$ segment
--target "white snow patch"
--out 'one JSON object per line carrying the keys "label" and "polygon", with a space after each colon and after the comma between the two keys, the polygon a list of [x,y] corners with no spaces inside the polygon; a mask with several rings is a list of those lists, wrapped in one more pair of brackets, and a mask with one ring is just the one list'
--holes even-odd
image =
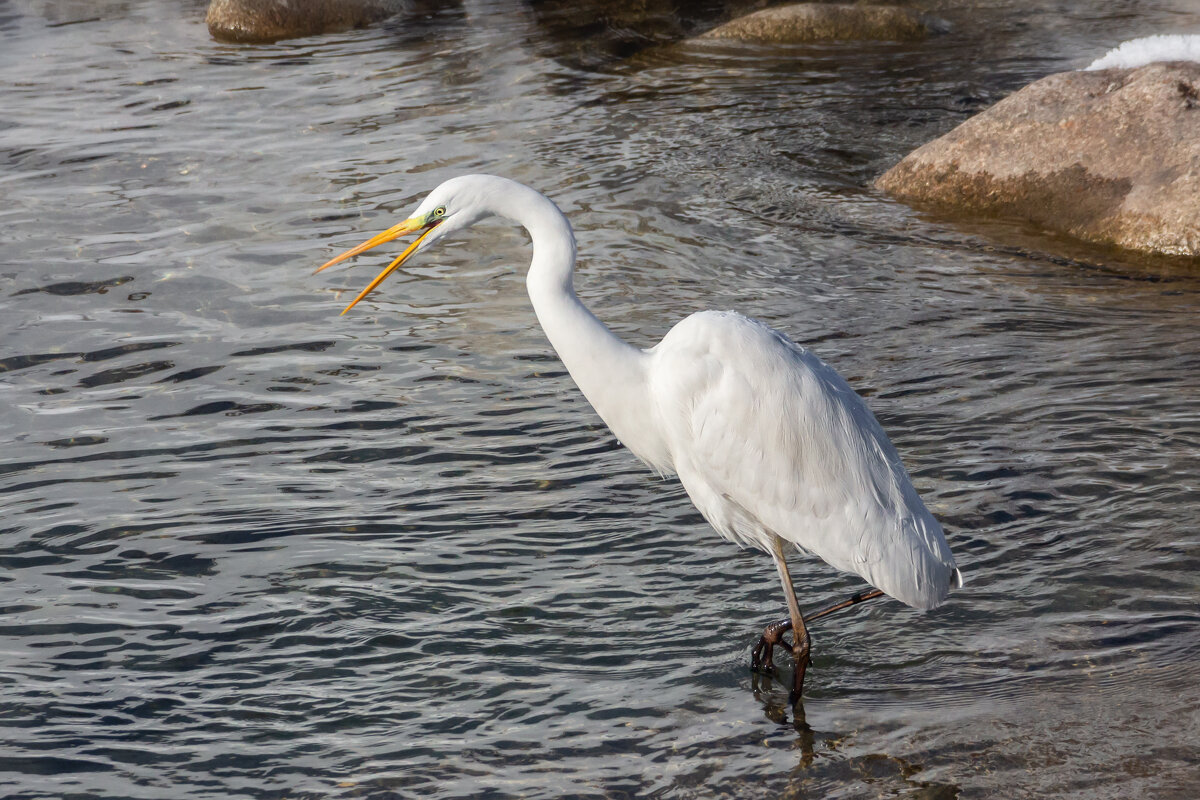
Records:
{"label": "white snow patch", "polygon": [[1147,37],[1126,41],[1089,65],[1086,70],[1096,70],[1112,68],[1133,68],[1156,62],[1171,61],[1189,61],[1200,62],[1200,35],[1156,35]]}

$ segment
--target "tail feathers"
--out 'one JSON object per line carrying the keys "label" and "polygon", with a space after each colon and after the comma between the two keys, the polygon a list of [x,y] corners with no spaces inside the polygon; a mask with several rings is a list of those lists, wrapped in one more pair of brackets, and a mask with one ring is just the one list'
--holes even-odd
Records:
{"label": "tail feathers", "polygon": [[956,582],[957,588],[962,588],[964,584],[964,579],[962,574],[960,570],[956,567],[953,572],[953,576]]}

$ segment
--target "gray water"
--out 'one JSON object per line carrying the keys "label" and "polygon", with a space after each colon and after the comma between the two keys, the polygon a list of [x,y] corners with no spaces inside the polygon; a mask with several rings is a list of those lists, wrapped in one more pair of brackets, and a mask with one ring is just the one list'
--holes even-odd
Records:
{"label": "gray water", "polygon": [[[201,2],[0,2],[0,302],[3,308],[0,605],[0,788],[12,798],[1195,797],[1200,790],[1200,592],[1196,518],[1200,436],[1200,270],[1078,247],[1014,225],[974,226],[917,214],[870,189],[873,178],[913,148],[1039,76],[1083,65],[1123,38],[1200,28],[1200,4],[1178,0],[1101,4],[1028,0],[931,4],[955,29],[931,42],[772,48],[672,43],[715,18],[709,6],[591,30],[578,3],[428,3],[382,27],[267,46],[225,46],[207,37]],[[407,266],[346,318],[337,312],[386,262],[386,252],[313,277],[315,266],[395,221],[440,180],[476,170],[506,174],[549,193],[573,219],[580,243],[579,294],[624,338],[648,346],[691,310],[728,307],[759,317],[813,348],[866,396],[947,532],[968,584],[934,613],[881,601],[817,623],[806,699],[798,716],[786,707],[788,663],[774,680],[749,672],[749,647],[785,606],[769,559],[717,538],[674,481],[656,479],[613,440],[550,351],[523,293],[529,246],[520,230],[484,224]],[[864,587],[813,559],[793,565],[799,597],[811,608]]]}

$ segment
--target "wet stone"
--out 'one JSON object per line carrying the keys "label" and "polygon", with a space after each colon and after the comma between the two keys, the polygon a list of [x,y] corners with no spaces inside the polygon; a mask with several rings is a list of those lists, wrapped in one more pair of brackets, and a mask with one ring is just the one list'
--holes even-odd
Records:
{"label": "wet stone", "polygon": [[348,30],[367,26],[380,21],[401,11],[404,4],[398,0],[211,0],[206,19],[212,37],[223,41],[252,43],[260,43]]}
{"label": "wet stone", "polygon": [[1164,255],[1200,256],[1200,63],[1172,62],[1129,68],[1053,74],[1029,85],[940,138],[916,150],[879,178],[875,185],[907,203],[941,212],[977,217],[1021,219],[1090,242]]}
{"label": "wet stone", "polygon": [[730,39],[778,43],[794,43],[845,40],[907,41],[924,39],[929,34],[945,28],[945,23],[927,17],[911,9],[887,5],[856,5],[803,3],[766,9],[735,19],[703,34],[700,39]]}

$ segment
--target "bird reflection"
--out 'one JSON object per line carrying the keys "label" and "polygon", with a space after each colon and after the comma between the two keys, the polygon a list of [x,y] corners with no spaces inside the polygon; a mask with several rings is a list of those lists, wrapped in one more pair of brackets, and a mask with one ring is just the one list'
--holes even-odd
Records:
{"label": "bird reflection", "polygon": [[961,787],[956,784],[918,780],[924,765],[901,757],[875,752],[850,755],[859,747],[845,745],[849,737],[827,733],[821,735],[823,759],[816,761],[817,732],[807,722],[803,698],[791,705],[792,714],[789,719],[788,682],[779,680],[771,673],[753,672],[751,685],[754,697],[763,707],[765,717],[776,725],[790,727],[797,733],[790,749],[799,751],[799,758],[791,771],[788,789],[781,796],[809,796],[812,781],[835,771],[841,780],[861,780],[877,789],[883,784],[890,787],[889,796],[928,800],[953,800],[961,795]]}
{"label": "bird reflection", "polygon": [[790,721],[788,714],[789,687],[784,683],[777,682],[774,675],[757,671],[752,673],[752,687],[754,698],[762,705],[766,718],[777,725],[791,725],[796,731],[798,735],[797,743],[801,751],[801,766],[807,767],[811,764],[815,754],[815,733],[807,722],[804,704],[802,699],[791,705],[792,715]]}

